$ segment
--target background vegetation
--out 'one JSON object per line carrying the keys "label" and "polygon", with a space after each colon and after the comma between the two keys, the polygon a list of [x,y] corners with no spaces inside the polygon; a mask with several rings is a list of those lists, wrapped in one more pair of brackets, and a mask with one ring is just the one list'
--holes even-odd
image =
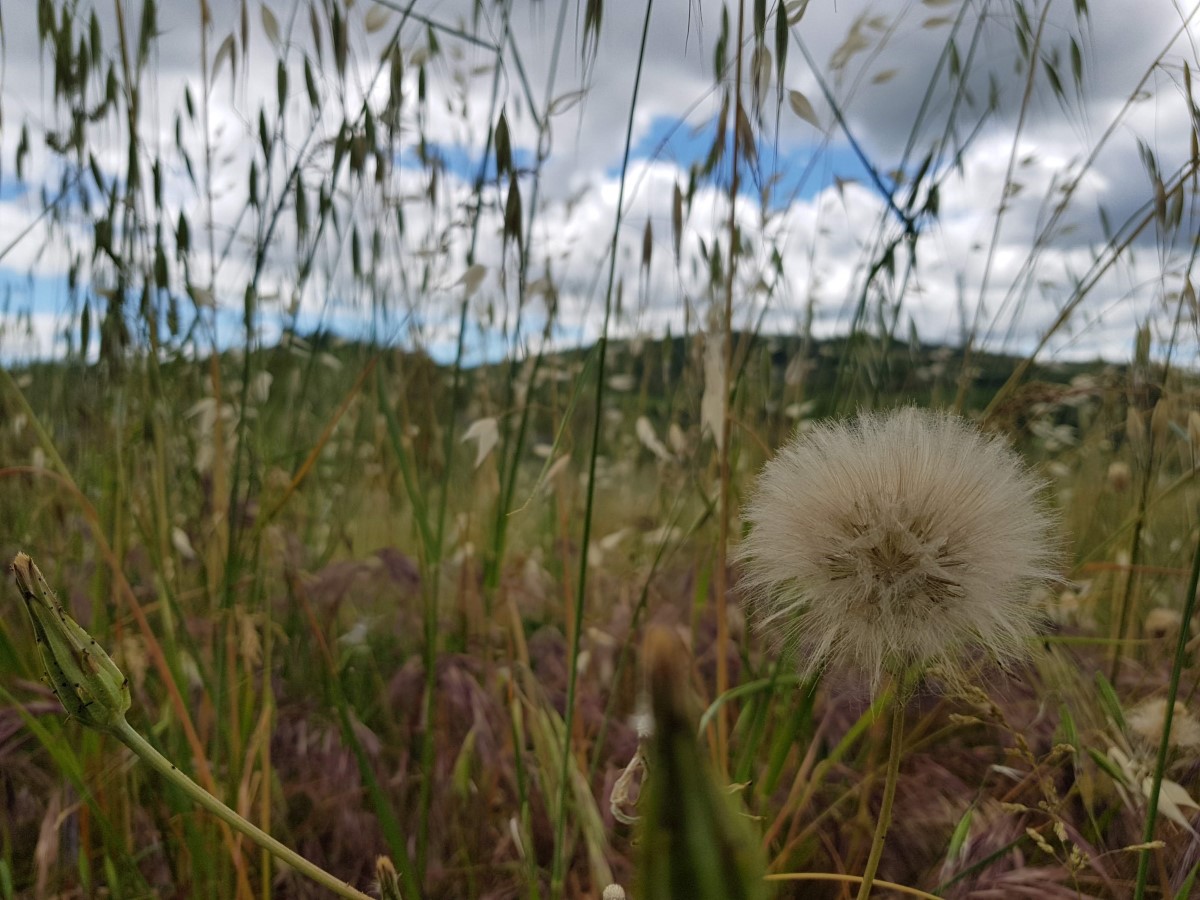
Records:
{"label": "background vegetation", "polygon": [[[621,776],[638,752],[639,635],[652,620],[676,630],[691,648],[693,689],[709,709],[699,740],[746,810],[773,873],[859,873],[870,845],[887,729],[861,685],[838,673],[801,685],[785,652],[748,626],[725,554],[738,536],[740,499],[772,449],[811,419],[906,403],[951,407],[1009,436],[1044,477],[1070,542],[1062,586],[1045,597],[1051,627],[1017,677],[990,679],[970,696],[923,693],[910,710],[894,822],[879,876],[946,897],[1129,897],[1144,852],[1153,896],[1190,897],[1200,858],[1194,818],[1200,742],[1186,587],[1196,551],[1200,406],[1196,361],[1196,131],[1182,167],[1168,171],[1143,143],[1145,198],[1128,221],[1109,222],[1022,357],[985,352],[982,312],[953,349],[925,345],[908,318],[945,183],[993,101],[967,91],[977,42],[999,36],[1027,103],[1037,87],[1070,113],[1085,96],[1089,5],[1077,0],[1073,32],[1046,34],[1049,3],[925,3],[920,13],[947,37],[927,95],[948,103],[943,135],[915,123],[905,162],[890,176],[863,154],[865,188],[881,196],[840,338],[819,340],[803,301],[790,335],[763,328],[773,304],[792,302],[785,238],[768,227],[789,199],[771,196],[770,150],[786,117],[817,120],[812,99],[785,86],[802,66],[804,2],[728,4],[709,30],[714,82],[703,157],[674,189],[669,224],[624,218],[629,135],[616,221],[598,226],[611,249],[590,285],[597,342],[564,350],[580,322],[543,250],[540,201],[551,119],[589,99],[530,83],[509,27],[515,4],[478,5],[464,22],[442,22],[415,3],[198,3],[191,11],[202,67],[156,120],[159,7],[115,0],[115,28],[79,0],[38,0],[37,33],[51,103],[44,119],[17,123],[5,109],[2,181],[40,205],[30,229],[0,251],[0,261],[32,234],[67,264],[66,308],[54,359],[11,353],[0,376],[0,550],[31,552],[65,602],[133,679],[133,725],[229,806],[364,890],[381,852],[397,862],[406,897],[596,897],[612,881],[634,893],[634,805]],[[64,718],[41,675],[15,590],[0,599],[0,896],[316,896],[316,888],[281,870],[131,761],[124,749]],[[1102,278],[1154,258],[1154,313],[1130,327],[1124,361],[1042,364],[1042,351],[1080,318]],[[490,54],[491,106],[469,192],[451,190],[446,150],[425,139],[430,81],[455,78],[464,45]],[[1075,167],[1048,188],[1038,235],[1007,291],[1018,319],[1037,297],[1044,249],[1144,83],[1138,83]],[[602,74],[601,34],[619,10],[592,0],[545,10],[555,47]],[[863,50],[887,39],[886,22],[849,22],[838,82],[821,84],[828,133],[843,133]],[[672,266],[688,313],[683,334],[638,329],[632,308]],[[211,126],[211,105],[228,95],[246,128],[232,139]],[[9,298],[5,344],[33,334],[34,316]],[[706,189],[731,198],[707,226],[694,202]],[[817,880],[783,895],[835,898],[845,885]],[[1170,69],[1192,117],[1191,68]],[[338,329],[342,309],[369,323],[366,336]],[[511,121],[539,138],[532,154],[515,145]],[[1020,190],[1015,136],[1004,196]],[[1155,773],[1162,780],[1156,826],[1147,808]],[[1168,690],[1182,703],[1163,741]]]}

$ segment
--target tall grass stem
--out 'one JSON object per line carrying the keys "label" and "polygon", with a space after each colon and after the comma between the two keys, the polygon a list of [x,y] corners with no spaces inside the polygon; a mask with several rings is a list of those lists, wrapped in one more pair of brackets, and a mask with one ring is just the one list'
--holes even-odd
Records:
{"label": "tall grass stem", "polygon": [[[1162,785],[1169,747],[1176,702],[1183,665],[1188,653],[1187,646],[1190,636],[1188,625],[1191,621],[1196,608],[1197,592],[1200,582],[1200,541],[1198,541],[1194,553],[1182,616],[1168,688],[1162,729],[1157,754],[1143,835],[1143,844],[1148,845],[1154,840],[1154,836]],[[1134,900],[1143,900],[1147,887],[1151,849],[1147,846],[1141,849],[1135,885]]]}
{"label": "tall grass stem", "polygon": [[614,292],[625,191],[633,140],[633,129],[654,0],[647,0],[628,116],[613,232],[609,254],[609,268],[605,299],[605,312],[602,330],[597,343],[598,353],[595,403],[588,466],[588,476],[580,548],[579,573],[572,618],[568,621],[570,646],[567,661],[568,684],[565,705],[560,781],[556,809],[554,855],[551,877],[551,898],[563,897],[565,873],[565,836],[567,792],[571,774],[571,756],[582,620],[586,604],[589,544],[595,509],[595,486],[603,419],[603,406],[607,344],[614,303]]}

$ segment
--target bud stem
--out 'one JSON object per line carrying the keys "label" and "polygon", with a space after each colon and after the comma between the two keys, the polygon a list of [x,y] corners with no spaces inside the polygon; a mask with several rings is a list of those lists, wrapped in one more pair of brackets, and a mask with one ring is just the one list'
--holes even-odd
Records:
{"label": "bud stem", "polygon": [[110,731],[147,764],[181,790],[194,802],[296,870],[339,896],[353,900],[373,900],[369,896],[345,883],[280,842],[238,814],[194,782],[159,752],[122,718]]}

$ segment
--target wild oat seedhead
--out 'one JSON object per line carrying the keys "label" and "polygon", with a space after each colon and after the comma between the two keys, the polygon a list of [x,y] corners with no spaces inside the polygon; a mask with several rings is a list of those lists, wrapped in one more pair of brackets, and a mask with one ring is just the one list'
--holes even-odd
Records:
{"label": "wild oat seedhead", "polygon": [[[1166,722],[1167,701],[1163,697],[1146,699],[1126,713],[1126,721],[1132,733],[1145,741],[1148,746],[1156,747],[1160,741]],[[1174,705],[1172,720],[1172,728],[1169,740],[1171,746],[1193,750],[1200,748],[1200,722],[1184,704],[1177,701]]]}
{"label": "wild oat seedhead", "polygon": [[1030,592],[1037,583],[1053,578],[1057,544],[1052,535],[1052,518],[1037,497],[1041,484],[1000,439],[984,435],[965,420],[948,414],[908,408],[886,414],[863,414],[851,422],[825,424],[797,436],[765,468],[745,514],[753,529],[735,553],[744,565],[742,584],[758,612],[759,624],[801,644],[805,671],[813,674],[827,665],[848,665],[866,672],[876,686],[881,674],[937,665],[951,677],[962,676],[964,653],[974,647],[1001,664],[1019,657],[1041,618]]}

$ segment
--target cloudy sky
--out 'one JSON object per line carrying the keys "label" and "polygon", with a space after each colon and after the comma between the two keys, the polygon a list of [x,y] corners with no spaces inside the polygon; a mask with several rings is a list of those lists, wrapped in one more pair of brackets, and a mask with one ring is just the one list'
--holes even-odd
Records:
{"label": "cloudy sky", "polygon": [[[201,307],[195,341],[238,342],[246,284],[256,277],[255,249],[266,249],[258,274],[261,337],[270,341],[285,323],[422,344],[442,358],[452,355],[461,299],[470,293],[468,352],[473,359],[528,348],[547,320],[548,296],[557,296],[551,339],[558,344],[592,340],[600,331],[630,109],[633,127],[615,275],[622,288],[613,334],[652,334],[704,327],[721,296],[705,257],[728,246],[730,153],[694,186],[675,257],[672,199],[709,154],[722,101],[735,82],[737,5],[701,0],[654,3],[642,53],[643,2],[606,0],[595,43],[585,29],[585,2],[514,2],[511,8],[468,0],[415,0],[419,22],[365,0],[274,0],[246,5],[247,43],[243,43],[241,0],[209,0],[212,17],[203,42],[198,0],[158,0],[157,36],[141,75],[140,154],[147,183],[154,159],[162,159],[163,208],[139,207],[147,231],[133,241],[148,260],[156,222],[169,245],[170,285],[186,325]],[[735,212],[744,245],[734,289],[735,324],[772,331],[845,332],[862,302],[867,328],[881,322],[929,343],[959,343],[970,330],[990,349],[1029,352],[1050,332],[1042,357],[1128,357],[1137,325],[1149,322],[1165,344],[1186,301],[1196,219],[1194,181],[1181,196],[1170,189],[1191,163],[1195,119],[1188,108],[1185,66],[1196,71],[1197,7],[1164,1],[1050,2],[790,2],[784,78],[777,78],[776,5],[767,2],[766,57],[754,55],[753,2],[746,0],[742,85],[758,152],[742,170]],[[84,260],[82,281],[103,295],[114,275],[102,257],[91,267],[92,224],[76,196],[60,201],[54,226],[42,210],[71,164],[47,148],[44,133],[68,120],[53,98],[53,53],[38,44],[34,2],[3,4],[5,39],[0,101],[0,354],[9,359],[61,351],[80,314],[65,275],[74,255]],[[389,68],[379,63],[394,38],[404,59],[399,132],[379,149],[391,160],[379,180],[372,162],[361,180],[332,174],[332,136],[367,104],[378,118],[389,98]],[[502,109],[508,122],[529,240],[529,288],[520,304],[515,249],[500,234],[509,181],[491,168],[477,208],[473,187],[489,130]],[[124,184],[128,149],[127,126],[113,114],[88,126],[87,146],[106,185]],[[322,185],[332,184],[337,220],[317,237],[297,225],[295,179],[304,186],[312,223]],[[89,105],[103,95],[106,62],[120,60],[112,3],[96,8],[104,60],[89,86]],[[334,8],[348,24],[348,66],[339,80],[330,35]],[[1175,340],[1195,363],[1195,300]],[[173,250],[181,212],[193,233],[186,269]],[[22,181],[13,167],[24,124],[31,135]],[[260,208],[246,204],[251,163],[259,171]],[[282,116],[277,103],[277,59],[289,73]],[[726,14],[729,22],[725,71],[714,69]],[[364,278],[354,279],[351,246],[357,225]],[[175,129],[187,89],[198,114]],[[128,39],[136,48],[139,4],[129,4]],[[893,245],[892,273],[867,279]],[[320,103],[312,109],[304,77],[307,59]],[[418,152],[421,143],[438,160],[436,180]],[[259,109],[271,140],[269,163],[260,141]],[[212,88],[203,87],[202,47],[206,48]],[[79,182],[98,197],[91,166]],[[936,185],[936,215],[920,213]]]}

